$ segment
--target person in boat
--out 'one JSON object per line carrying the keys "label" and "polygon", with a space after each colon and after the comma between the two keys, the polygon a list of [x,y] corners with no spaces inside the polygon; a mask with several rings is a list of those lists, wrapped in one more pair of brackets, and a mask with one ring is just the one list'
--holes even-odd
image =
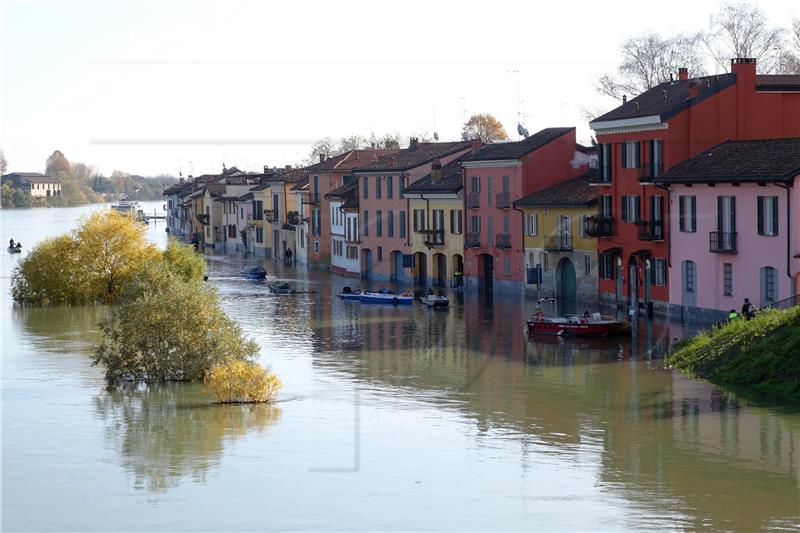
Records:
{"label": "person in boat", "polygon": [[592,316],[591,315],[588,309],[584,311],[582,316],[583,316],[584,319],[588,319]]}
{"label": "person in boat", "polygon": [[15,248],[15,242],[12,237],[9,242],[9,248]]}
{"label": "person in boat", "polygon": [[432,296],[434,293],[432,288],[430,286],[427,290],[427,294],[428,296]]}
{"label": "person in boat", "polygon": [[729,313],[728,318],[729,322],[732,322],[740,320],[740,316],[735,309],[731,309]]}

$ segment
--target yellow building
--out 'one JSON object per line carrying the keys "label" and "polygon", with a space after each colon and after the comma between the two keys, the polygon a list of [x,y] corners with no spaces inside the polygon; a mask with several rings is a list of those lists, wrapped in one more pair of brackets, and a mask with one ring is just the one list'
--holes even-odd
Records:
{"label": "yellow building", "polygon": [[459,160],[454,160],[443,167],[437,159],[432,165],[432,172],[407,187],[402,195],[409,201],[408,211],[410,220],[407,225],[410,230],[407,237],[414,260],[413,272],[415,283],[436,285],[441,287],[461,285],[463,278],[463,252],[464,248],[463,217],[462,171]]}
{"label": "yellow building", "polygon": [[585,218],[596,214],[596,204],[598,200],[597,188],[591,186],[591,171],[585,175],[568,180],[531,194],[515,202],[514,207],[524,213],[524,231],[525,261],[527,272],[526,287],[535,288],[537,276],[541,272],[541,283],[538,288],[540,297],[547,298],[554,297],[571,301],[582,300],[596,302],[598,290],[597,240],[585,235]]}
{"label": "yellow building", "polygon": [[[296,232],[299,221],[300,206],[298,202],[298,195],[292,189],[298,183],[308,178],[308,171],[303,169],[294,169],[289,166],[269,177],[265,184],[256,188],[268,187],[261,190],[263,198],[259,197],[256,199],[263,201],[264,211],[264,247],[266,251],[266,256],[283,260],[287,249],[292,249],[293,255],[296,239]],[[253,189],[254,196],[258,191]]]}

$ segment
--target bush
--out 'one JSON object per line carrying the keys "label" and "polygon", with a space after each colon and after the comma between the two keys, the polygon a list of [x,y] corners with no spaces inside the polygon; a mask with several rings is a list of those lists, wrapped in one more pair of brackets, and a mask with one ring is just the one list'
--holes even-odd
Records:
{"label": "bush", "polygon": [[205,382],[218,402],[226,403],[255,403],[272,401],[282,387],[282,383],[277,375],[265,369],[258,363],[233,360],[215,365],[206,376]]}
{"label": "bush", "polygon": [[181,276],[184,280],[198,280],[203,278],[205,271],[205,262],[202,255],[198,254],[191,245],[184,244],[174,238],[170,238],[166,249],[163,254],[164,259],[169,267],[177,274]]}
{"label": "bush", "polygon": [[185,281],[165,267],[152,267],[133,280],[131,287],[138,287],[120,301],[107,320],[102,323],[104,338],[95,353],[94,363],[105,366],[107,380],[111,383],[126,381],[189,381],[202,380],[211,368],[224,361],[244,361],[252,359],[259,349],[256,343],[244,337],[239,327],[225,315],[219,305],[216,293],[211,287],[198,280]]}

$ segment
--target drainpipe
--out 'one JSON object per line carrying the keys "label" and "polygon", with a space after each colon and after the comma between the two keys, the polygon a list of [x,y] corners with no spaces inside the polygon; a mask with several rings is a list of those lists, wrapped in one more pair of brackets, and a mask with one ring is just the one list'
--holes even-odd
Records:
{"label": "drainpipe", "polygon": [[[410,211],[410,201],[406,196],[406,226],[405,230],[406,240],[405,245],[410,248],[410,230],[409,221],[411,218],[412,213]],[[403,180],[405,176],[405,172],[401,171],[399,177],[399,185],[403,186]],[[402,193],[405,197],[405,187],[401,187],[403,191]]]}
{"label": "drainpipe", "polygon": [[787,225],[786,248],[786,257],[787,275],[791,280],[793,278],[791,270],[791,229],[791,200],[790,196],[791,188],[788,186],[777,182],[778,186],[786,190],[787,208],[786,210],[787,214]]}
{"label": "drainpipe", "polygon": [[[512,209],[519,212],[521,216],[522,222],[521,243],[521,248],[523,259],[523,265],[525,260],[525,248],[524,244],[525,232],[524,228],[525,226],[525,215],[523,211],[517,208],[513,201],[511,203]],[[523,273],[523,286],[527,286],[527,273]]]}

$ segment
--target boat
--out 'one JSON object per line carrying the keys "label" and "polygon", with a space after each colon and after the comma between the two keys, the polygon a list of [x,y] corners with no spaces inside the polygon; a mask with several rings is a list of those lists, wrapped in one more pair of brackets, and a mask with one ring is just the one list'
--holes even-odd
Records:
{"label": "boat", "polygon": [[265,279],[267,274],[266,270],[262,267],[258,266],[244,267],[240,272],[241,277],[248,279],[257,280],[261,280]]}
{"label": "boat", "polygon": [[631,326],[629,322],[597,313],[580,315],[566,315],[562,317],[546,317],[540,310],[527,322],[528,332],[533,335],[549,335],[594,337],[616,335],[630,334]]}
{"label": "boat", "polygon": [[10,246],[7,249],[8,253],[14,254],[17,253],[21,253],[22,249],[21,247],[13,246],[14,247]]}
{"label": "boat", "polygon": [[351,287],[345,286],[340,294],[338,295],[340,299],[358,301],[362,293],[362,291],[358,289],[354,291]]}
{"label": "boat", "polygon": [[276,294],[291,294],[295,292],[293,288],[286,282],[282,282],[274,281],[270,283],[269,282],[268,287],[269,291]]}
{"label": "boat", "polygon": [[445,309],[449,307],[449,299],[445,296],[436,295],[432,294],[425,295],[427,296],[420,297],[420,301],[425,305],[431,308],[436,309]]}
{"label": "boat", "polygon": [[398,294],[387,289],[383,289],[376,292],[365,292],[360,294],[358,300],[363,303],[391,304],[394,305],[412,305],[414,298],[412,293],[404,293]]}
{"label": "boat", "polygon": [[123,195],[119,199],[117,204],[113,204],[111,207],[112,209],[129,215],[136,216],[139,206],[138,202],[129,199]]}

